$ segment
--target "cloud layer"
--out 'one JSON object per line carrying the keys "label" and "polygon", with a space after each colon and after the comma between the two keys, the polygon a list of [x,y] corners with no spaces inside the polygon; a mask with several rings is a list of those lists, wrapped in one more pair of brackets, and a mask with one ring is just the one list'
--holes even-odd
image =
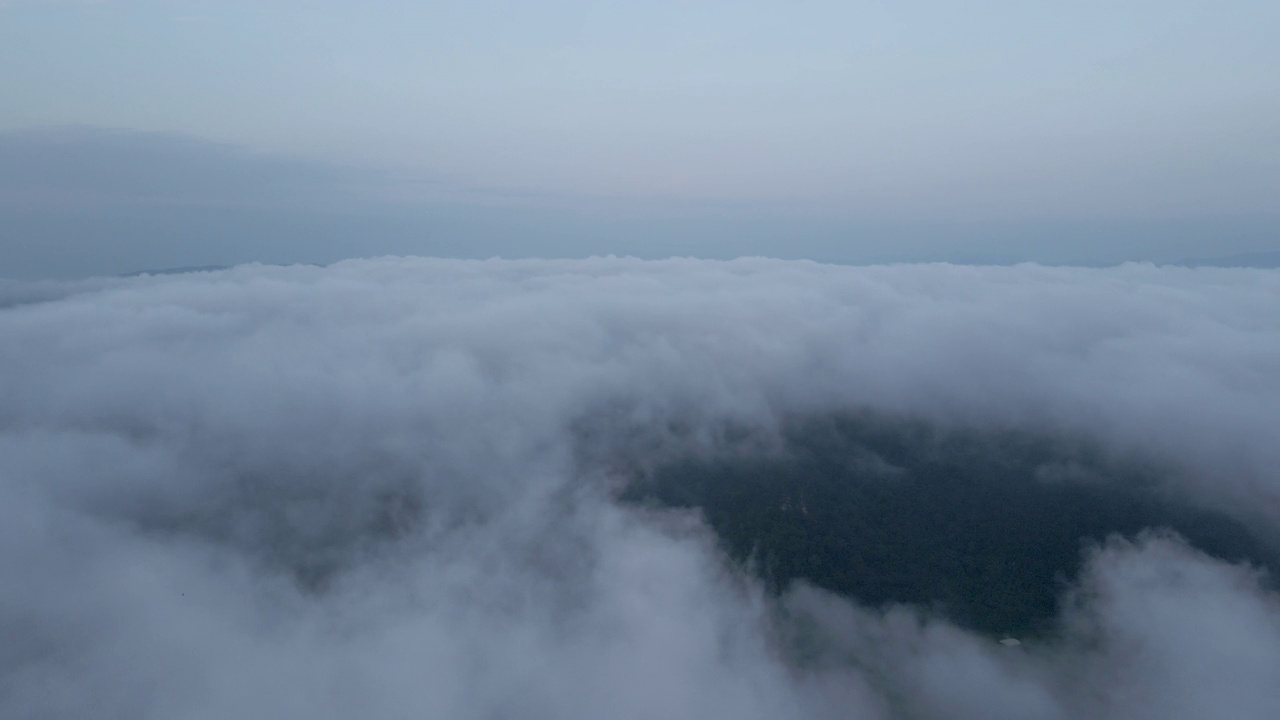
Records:
{"label": "cloud layer", "polygon": [[0,322],[0,577],[0,714],[11,718],[688,717],[1275,717],[1279,710],[1280,600],[1257,570],[1216,560],[1159,530],[1094,548],[1051,637],[1011,649],[914,607],[872,609],[800,584],[778,598],[728,560],[696,513],[621,505],[613,495],[630,466],[733,448],[738,432],[769,446],[791,417],[868,409],[941,425],[1023,429],[1088,437],[1111,453],[1143,455],[1167,469],[1160,492],[1231,516],[1271,544],[1280,510],[1280,450],[1272,438],[1280,420],[1280,272],[1126,266],[1108,270],[926,266],[851,268],[771,261],[451,261],[395,258],[315,267],[245,266],[213,273],[5,287]]}

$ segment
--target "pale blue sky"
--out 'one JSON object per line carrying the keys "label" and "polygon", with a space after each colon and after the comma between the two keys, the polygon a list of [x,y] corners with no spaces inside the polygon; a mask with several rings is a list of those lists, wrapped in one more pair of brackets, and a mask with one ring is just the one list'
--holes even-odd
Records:
{"label": "pale blue sky", "polygon": [[[643,2],[528,1],[414,2],[111,0],[0,0],[0,132],[72,125],[181,135],[268,155],[390,173],[400,180],[376,188],[399,204],[520,197],[520,204],[557,207],[606,202],[643,214],[646,203],[759,204],[828,224],[827,243],[843,242],[833,216],[857,223],[1021,224],[1207,222],[1215,218],[1252,228],[1225,248],[1237,252],[1279,244],[1280,122],[1280,3],[1263,1],[889,2],[650,0]],[[894,255],[816,244],[819,259],[872,259]],[[724,226],[722,253],[733,255],[732,228]],[[601,243],[580,252],[637,251]],[[787,255],[783,232],[773,253]]]}

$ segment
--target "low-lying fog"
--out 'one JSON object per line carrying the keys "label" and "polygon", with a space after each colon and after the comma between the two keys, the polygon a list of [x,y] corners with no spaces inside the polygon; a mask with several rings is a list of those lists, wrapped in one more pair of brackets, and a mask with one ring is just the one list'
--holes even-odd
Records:
{"label": "low-lying fog", "polygon": [[25,718],[1277,718],[1280,714],[1280,487],[1280,271],[1125,266],[1109,269],[916,265],[853,268],[766,260],[454,261],[394,257],[317,267],[244,266],[212,272],[0,286],[0,717]]}

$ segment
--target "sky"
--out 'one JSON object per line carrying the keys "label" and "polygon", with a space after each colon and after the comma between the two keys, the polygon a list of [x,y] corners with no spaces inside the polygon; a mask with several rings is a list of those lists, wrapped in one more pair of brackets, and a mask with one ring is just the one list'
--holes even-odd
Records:
{"label": "sky", "polygon": [[[1272,251],[1280,244],[1280,78],[1280,9],[1268,1],[1015,3],[656,0],[649,2],[250,2],[8,0],[0,7],[0,153],[23,155],[0,170],[0,207],[6,227],[0,259],[11,277],[73,276],[165,265],[233,264],[240,261],[317,262],[384,253],[460,256],[690,255],[720,257],[757,254],[848,262],[931,260],[1108,264],[1125,260],[1162,261]],[[140,213],[136,206],[159,203],[150,191],[122,197],[120,175],[183,191],[188,214]],[[240,163],[239,177],[276,176],[255,203],[225,197],[245,189],[207,166]],[[55,156],[73,142],[76,157],[118,153],[93,185]]]}

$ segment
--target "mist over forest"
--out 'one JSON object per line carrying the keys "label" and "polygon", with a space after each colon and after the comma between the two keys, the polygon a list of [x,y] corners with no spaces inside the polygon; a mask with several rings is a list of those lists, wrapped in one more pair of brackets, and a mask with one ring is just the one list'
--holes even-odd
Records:
{"label": "mist over forest", "polygon": [[852,413],[788,422],[782,447],[775,452],[746,451],[732,445],[709,455],[671,458],[635,478],[622,495],[625,499],[665,507],[698,509],[728,554],[778,594],[800,580],[874,607],[910,603],[996,639],[1051,636],[1066,593],[1078,582],[1089,551],[1110,541],[1166,532],[1209,556],[1231,563],[1250,563],[1273,574],[1280,565],[1273,528],[1252,528],[1226,513],[1204,508],[1168,492],[1166,476],[1178,470],[1135,459],[1110,457],[1096,442],[1006,428],[946,428],[907,419]]}
{"label": "mist over forest", "polygon": [[0,648],[0,715],[6,718],[421,717],[492,718],[1273,718],[1280,715],[1280,473],[1280,314],[1277,270],[1126,265],[1105,269],[923,265],[850,267],[770,260],[463,261],[391,257],[318,266],[247,265],[195,272],[0,284]]}

